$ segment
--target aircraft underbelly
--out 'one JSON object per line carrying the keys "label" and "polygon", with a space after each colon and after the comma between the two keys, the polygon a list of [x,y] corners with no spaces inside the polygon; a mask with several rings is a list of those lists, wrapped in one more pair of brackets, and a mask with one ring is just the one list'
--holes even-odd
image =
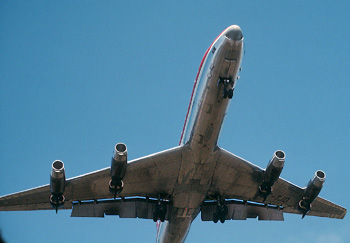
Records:
{"label": "aircraft underbelly", "polygon": [[241,46],[238,47],[230,42],[229,40],[225,40],[218,49],[216,55],[209,56],[206,64],[207,70],[202,72],[198,89],[202,94],[198,96],[201,100],[194,103],[198,106],[192,108],[195,114],[190,113],[193,117],[189,118],[194,120],[191,137],[189,144],[195,155],[195,159],[204,161],[215,148],[226,113],[230,101],[231,100],[223,97],[224,85],[218,81],[224,78],[232,80],[232,84],[229,84],[229,88],[233,88],[238,75],[241,57]]}
{"label": "aircraft underbelly", "polygon": [[[178,179],[171,197],[172,203],[172,209],[170,220],[163,225],[164,232],[161,242],[181,242],[186,238],[191,223],[199,213],[202,204],[206,197],[212,181],[218,155],[215,152],[218,138],[230,100],[227,98],[223,98],[223,86],[219,81],[220,78],[227,78],[235,81],[238,74],[241,59],[242,43],[234,43],[226,38],[218,41],[212,45],[201,71],[195,89],[195,98],[191,108],[189,120],[185,132],[184,147],[182,154],[182,159]],[[234,83],[229,88],[234,88]]]}

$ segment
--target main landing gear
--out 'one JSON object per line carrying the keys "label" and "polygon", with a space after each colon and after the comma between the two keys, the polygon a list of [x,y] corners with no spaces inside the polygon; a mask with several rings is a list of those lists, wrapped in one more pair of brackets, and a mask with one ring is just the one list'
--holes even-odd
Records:
{"label": "main landing gear", "polygon": [[157,203],[155,207],[155,210],[153,214],[153,221],[156,222],[157,222],[158,218],[161,222],[163,222],[165,221],[165,217],[167,210],[167,206],[164,200],[162,199],[161,199],[160,195],[158,195],[158,199]]}
{"label": "main landing gear", "polygon": [[227,88],[229,87],[227,86],[231,85],[231,87],[233,87],[234,83],[232,78],[220,78],[219,81],[220,84],[221,82],[224,86],[223,93],[223,98],[225,99],[227,98],[232,99],[233,95],[234,88]]}
{"label": "main landing gear", "polygon": [[221,223],[224,223],[226,219],[226,217],[228,213],[228,207],[225,205],[224,204],[225,200],[220,196],[218,196],[217,201],[217,205],[215,211],[213,215],[213,222],[216,223],[220,220]]}

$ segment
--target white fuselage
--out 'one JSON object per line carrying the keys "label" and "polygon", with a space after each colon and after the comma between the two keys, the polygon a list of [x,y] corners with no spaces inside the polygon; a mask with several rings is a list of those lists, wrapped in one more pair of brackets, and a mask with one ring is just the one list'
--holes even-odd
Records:
{"label": "white fuselage", "polygon": [[230,26],[219,35],[205,53],[199,68],[194,85],[179,146],[183,146],[187,152],[183,154],[182,161],[176,185],[171,197],[172,207],[170,219],[164,223],[160,223],[157,235],[157,242],[181,242],[185,240],[191,224],[200,211],[200,207],[205,199],[212,180],[215,166],[211,163],[210,157],[217,146],[217,142],[230,99],[223,98],[224,84],[219,79],[228,79],[233,81],[228,85],[227,89],[234,89],[235,83],[237,79],[242,59],[243,51],[243,36],[239,26]]}

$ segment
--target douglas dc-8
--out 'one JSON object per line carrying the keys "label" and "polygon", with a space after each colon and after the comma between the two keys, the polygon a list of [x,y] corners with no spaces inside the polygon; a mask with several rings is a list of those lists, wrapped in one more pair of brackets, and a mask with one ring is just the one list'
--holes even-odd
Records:
{"label": "douglas dc-8", "polygon": [[201,62],[196,77],[180,140],[179,146],[131,161],[127,161],[127,146],[122,143],[116,144],[110,167],[69,179],[65,178],[64,164],[58,160],[54,161],[51,169],[50,184],[20,192],[0,197],[0,211],[42,210],[53,209],[72,209],[71,217],[103,217],[107,215],[117,215],[121,218],[139,218],[150,219],[157,223],[157,242],[184,242],[192,222],[200,212],[202,221],[224,222],[228,220],[244,220],[248,218],[257,218],[261,220],[283,220],[283,213],[300,214],[303,218],[307,215],[343,219],[346,213],[346,209],[318,196],[325,181],[325,173],[319,169],[303,189],[279,177],[285,163],[285,153],[280,150],[275,151],[265,170],[219,147],[217,142],[222,125],[239,76],[243,54],[243,35],[240,27],[233,25],[224,30],[207,49]]}

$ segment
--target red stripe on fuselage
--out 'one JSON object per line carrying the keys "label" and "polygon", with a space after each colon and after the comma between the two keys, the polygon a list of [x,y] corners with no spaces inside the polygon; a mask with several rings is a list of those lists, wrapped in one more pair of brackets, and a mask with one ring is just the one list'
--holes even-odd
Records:
{"label": "red stripe on fuselage", "polygon": [[188,118],[189,112],[190,110],[193,97],[195,88],[196,88],[197,83],[199,74],[200,72],[205,59],[211,46],[210,46],[205,53],[200,64],[199,70],[198,70],[194,84],[189,105],[188,108],[185,121],[182,132],[179,145],[181,145],[182,137],[183,139],[184,132]]}
{"label": "red stripe on fuselage", "polygon": [[198,80],[199,75],[202,68],[204,62],[207,56],[209,51],[214,44],[221,35],[225,32],[227,28],[223,31],[220,35],[219,34],[210,46],[206,51],[201,61],[198,72],[197,73],[193,88],[191,96],[190,101],[187,112],[186,116],[185,121],[181,135],[180,141],[179,145],[181,145],[181,142],[183,138],[184,133],[188,118],[189,112],[191,108],[191,104],[193,99],[194,91],[196,87]]}

